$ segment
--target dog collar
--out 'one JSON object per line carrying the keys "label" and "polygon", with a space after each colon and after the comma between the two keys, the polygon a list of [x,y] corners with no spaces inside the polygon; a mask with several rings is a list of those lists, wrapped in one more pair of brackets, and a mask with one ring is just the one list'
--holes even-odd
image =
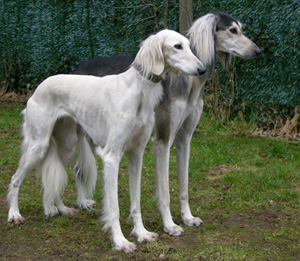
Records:
{"label": "dog collar", "polygon": [[133,65],[133,66],[139,73],[142,76],[151,81],[155,83],[159,83],[162,79],[162,77],[158,75],[152,73],[147,77],[144,76],[143,73],[141,66],[136,64],[135,62]]}

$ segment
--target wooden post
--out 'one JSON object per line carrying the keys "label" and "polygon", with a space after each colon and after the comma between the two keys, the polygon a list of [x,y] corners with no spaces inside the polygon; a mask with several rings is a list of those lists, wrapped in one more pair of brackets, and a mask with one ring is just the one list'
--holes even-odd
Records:
{"label": "wooden post", "polygon": [[180,0],[179,3],[179,30],[181,34],[186,35],[186,33],[190,27],[193,21],[193,0]]}

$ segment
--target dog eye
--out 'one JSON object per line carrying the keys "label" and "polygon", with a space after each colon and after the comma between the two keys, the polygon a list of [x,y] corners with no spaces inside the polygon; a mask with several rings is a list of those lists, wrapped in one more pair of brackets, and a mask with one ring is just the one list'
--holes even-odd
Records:
{"label": "dog eye", "polygon": [[178,44],[174,45],[174,49],[175,48],[179,50],[183,49],[182,45],[181,44]]}
{"label": "dog eye", "polygon": [[237,29],[235,28],[231,28],[230,31],[232,34],[237,34]]}

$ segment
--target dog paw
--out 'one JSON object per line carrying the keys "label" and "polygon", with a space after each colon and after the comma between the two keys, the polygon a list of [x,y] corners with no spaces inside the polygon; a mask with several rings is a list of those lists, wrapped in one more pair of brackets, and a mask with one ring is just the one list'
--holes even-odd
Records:
{"label": "dog paw", "polygon": [[164,231],[167,233],[172,236],[179,236],[183,234],[184,232],[183,228],[181,226],[175,225],[176,226],[172,225],[174,226],[167,228],[165,226]]}
{"label": "dog paw", "polygon": [[57,207],[55,206],[46,206],[48,207],[44,207],[44,212],[47,217],[53,217],[60,214],[59,213],[59,212]]}
{"label": "dog paw", "polygon": [[137,250],[136,246],[135,244],[130,242],[126,240],[125,240],[121,243],[115,244],[115,249],[119,251],[123,252],[127,254],[132,253]]}
{"label": "dog paw", "polygon": [[153,232],[150,232],[146,230],[138,232],[133,230],[130,234],[136,237],[138,242],[141,243],[151,242],[157,240],[159,235]]}
{"label": "dog paw", "polygon": [[86,199],[85,200],[79,201],[77,201],[77,203],[78,207],[84,209],[89,210],[93,210],[95,205],[96,205],[96,202],[94,200]]}
{"label": "dog paw", "polygon": [[79,211],[79,210],[72,208],[65,207],[60,209],[59,210],[59,211],[62,215],[67,216],[71,216],[76,215]]}
{"label": "dog paw", "polygon": [[142,243],[143,242],[149,242],[156,241],[158,238],[160,236],[156,233],[152,232],[149,232],[145,233],[145,234],[138,237],[137,238],[138,242]]}
{"label": "dog paw", "polygon": [[19,214],[12,214],[11,216],[10,214],[7,220],[8,223],[11,223],[17,225],[25,222],[25,218],[24,218]]}
{"label": "dog paw", "polygon": [[194,226],[196,227],[202,225],[203,223],[203,221],[198,217],[193,217],[191,218],[182,218],[183,223],[186,225],[191,227]]}

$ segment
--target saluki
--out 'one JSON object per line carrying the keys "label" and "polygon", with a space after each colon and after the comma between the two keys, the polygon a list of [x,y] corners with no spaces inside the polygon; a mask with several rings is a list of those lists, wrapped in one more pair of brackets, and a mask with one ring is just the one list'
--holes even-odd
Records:
{"label": "saluki", "polygon": [[[177,155],[177,166],[179,186],[179,198],[181,206],[181,216],[183,223],[189,226],[198,226],[202,224],[202,220],[198,217],[194,217],[191,213],[188,200],[188,175],[190,151],[190,144],[192,136],[203,110],[203,97],[204,85],[209,76],[213,74],[216,61],[218,57],[227,72],[229,69],[232,56],[237,56],[243,58],[253,58],[260,54],[260,50],[257,45],[244,35],[242,31],[242,25],[238,20],[227,14],[219,12],[214,12],[203,16],[194,22],[189,30],[187,35],[190,41],[193,52],[203,63],[207,70],[206,74],[199,76],[190,76],[183,72],[176,74],[170,71],[167,77],[162,81],[164,92],[162,100],[155,109],[155,121],[153,143],[156,162],[156,167],[158,207],[162,216],[165,231],[171,235],[178,236],[183,233],[182,227],[177,225],[173,222],[170,210],[169,184],[169,171],[168,167],[171,145],[175,142]],[[115,59],[107,57],[105,58],[97,58],[86,61],[78,67],[75,73],[101,75],[104,70],[108,70],[107,65]],[[126,55],[122,60],[120,56],[116,62],[118,66],[114,64],[108,66],[115,67],[117,71],[124,70],[129,65],[123,62],[132,58]],[[90,155],[90,151],[79,151],[79,159],[85,155]],[[83,200],[79,198],[79,202]]]}
{"label": "saluki", "polygon": [[[118,190],[118,177],[119,163],[124,153],[128,156],[129,164],[129,177],[131,208],[130,212],[134,226],[132,233],[139,242],[155,240],[158,236],[156,233],[148,232],[143,225],[140,207],[140,184],[143,152],[152,132],[154,123],[154,107],[161,100],[163,93],[162,80],[169,71],[183,71],[190,75],[199,75],[205,73],[205,67],[191,51],[189,40],[175,31],[164,30],[147,38],[142,44],[131,67],[125,72],[118,75],[102,77],[75,75],[57,75],[48,78],[39,85],[33,95],[28,101],[24,114],[22,153],[17,171],[12,178],[8,195],[9,206],[8,221],[17,224],[25,221],[19,212],[18,201],[19,188],[24,178],[35,166],[42,177],[44,191],[43,200],[44,211],[47,216],[53,216],[59,213],[66,215],[73,215],[77,210],[65,206],[61,199],[67,180],[65,168],[73,157],[78,141],[84,147],[88,147],[87,143],[81,141],[84,132],[90,137],[94,145],[96,154],[100,156],[103,162],[104,187],[103,212],[102,220],[104,224],[104,229],[110,229],[113,243],[115,248],[124,252],[129,253],[135,250],[136,246],[125,238],[121,230],[119,219]],[[76,179],[85,184],[80,188],[91,194],[95,186],[96,174],[94,158],[82,163],[84,168],[91,162],[93,166],[88,171],[93,174],[88,177],[78,174]],[[83,156],[93,158],[93,155],[86,154]],[[86,205],[94,203],[87,199]]]}

